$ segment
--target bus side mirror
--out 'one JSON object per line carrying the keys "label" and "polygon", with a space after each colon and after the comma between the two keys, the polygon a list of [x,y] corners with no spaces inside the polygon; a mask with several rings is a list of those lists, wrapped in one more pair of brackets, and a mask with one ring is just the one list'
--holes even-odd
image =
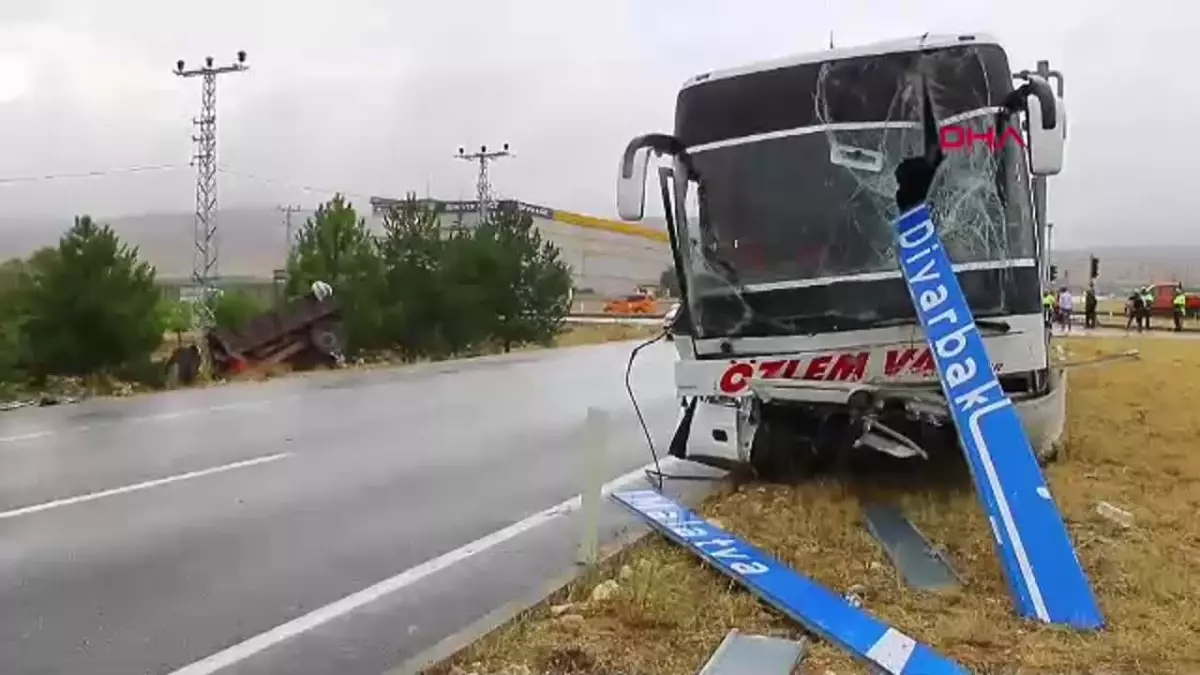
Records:
{"label": "bus side mirror", "polygon": [[689,164],[686,153],[680,141],[673,136],[664,134],[647,134],[633,139],[627,146],[622,157],[619,171],[617,196],[619,216],[624,220],[637,221],[642,219],[644,212],[646,174],[651,152],[680,158],[685,165]]}
{"label": "bus side mirror", "polygon": [[1030,99],[1027,109],[1028,132],[1028,145],[1030,172],[1036,176],[1048,176],[1060,173],[1064,159],[1066,128],[1066,111],[1062,100],[1053,94],[1048,83],[1039,77],[1033,76],[1030,82],[1034,87],[1034,94]]}
{"label": "bus side mirror", "polygon": [[617,205],[620,218],[627,221],[640,221],[644,214],[646,177],[650,155],[649,146],[634,147],[632,142],[622,158],[619,171],[617,191]]}

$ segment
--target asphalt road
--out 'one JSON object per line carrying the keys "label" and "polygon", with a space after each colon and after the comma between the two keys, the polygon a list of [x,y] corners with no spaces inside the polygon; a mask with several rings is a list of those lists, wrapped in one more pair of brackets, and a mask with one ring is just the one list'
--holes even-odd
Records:
{"label": "asphalt road", "polygon": [[[650,459],[621,381],[632,343],[617,343],[386,371],[346,372],[54,408],[20,410],[0,415],[0,673],[7,675],[99,675],[245,673],[376,675],[406,660],[504,602],[538,587],[571,564],[577,522],[563,510],[543,511],[579,494],[582,426],[589,405],[609,411],[613,429],[604,476],[628,474]],[[660,344],[643,351],[634,370],[634,386],[654,434],[665,445],[678,414],[672,383],[673,348]],[[609,504],[601,515],[606,538],[629,522]]]}

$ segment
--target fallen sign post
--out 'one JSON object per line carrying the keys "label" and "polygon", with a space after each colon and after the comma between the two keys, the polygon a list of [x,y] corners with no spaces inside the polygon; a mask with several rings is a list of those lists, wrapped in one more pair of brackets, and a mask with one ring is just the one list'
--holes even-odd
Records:
{"label": "fallen sign post", "polygon": [[889,675],[966,675],[969,671],[917,641],[849,603],[843,598],[717,527],[654,490],[639,490],[614,493],[611,497],[669,539],[683,546],[772,606],[807,629],[850,653],[854,657]]}
{"label": "fallen sign post", "polygon": [[905,282],[934,359],[941,385],[975,484],[991,526],[1003,568],[1019,614],[1049,623],[1066,624],[1079,629],[1098,629],[1104,625],[1099,607],[1012,403],[1000,386],[964,295],[939,238],[927,206],[923,204],[899,216],[893,223],[896,232],[897,255]]}

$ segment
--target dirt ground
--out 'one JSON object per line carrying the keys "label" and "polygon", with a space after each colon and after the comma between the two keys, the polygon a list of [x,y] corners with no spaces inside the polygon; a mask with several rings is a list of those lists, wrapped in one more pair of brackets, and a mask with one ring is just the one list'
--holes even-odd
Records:
{"label": "dirt ground", "polygon": [[[1117,339],[1074,338],[1061,341],[1071,362],[1139,347],[1142,360],[1083,367],[1071,373],[1067,443],[1062,457],[1047,469],[1049,481],[1109,623],[1105,631],[1088,635],[1016,619],[980,506],[961,470],[898,490],[866,477],[853,484],[828,478],[796,486],[746,484],[706,500],[701,513],[814,579],[839,592],[859,584],[866,609],[977,673],[1043,673],[1105,675],[1194,675],[1200,671],[1200,458],[1195,444],[1200,428],[1200,342],[1135,338]],[[555,673],[659,675],[696,673],[731,627],[745,632],[799,637],[800,629],[682,550],[652,535],[543,604],[534,608],[428,673]],[[942,548],[966,585],[952,594],[922,594],[906,588],[860,520],[859,499],[893,497],[930,540]],[[828,644],[814,643],[799,672],[821,675],[868,672]],[[1133,526],[1126,528],[1097,515],[1096,506],[1101,500],[1133,513]],[[608,600],[593,599],[594,587],[609,579],[619,587]]]}

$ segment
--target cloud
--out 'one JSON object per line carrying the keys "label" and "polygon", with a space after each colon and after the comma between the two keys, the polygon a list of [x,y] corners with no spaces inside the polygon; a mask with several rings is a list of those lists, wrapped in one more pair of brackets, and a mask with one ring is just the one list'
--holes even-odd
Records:
{"label": "cloud", "polygon": [[[188,161],[200,84],[171,74],[175,59],[229,61],[239,48],[249,51],[250,72],[219,79],[220,163],[273,180],[221,176],[221,199],[228,204],[310,201],[320,196],[296,185],[324,186],[357,193],[425,191],[452,198],[473,193],[473,168],[451,157],[457,147],[510,142],[517,156],[494,167],[499,191],[533,201],[608,215],[613,211],[615,165],[623,145],[636,133],[671,129],[675,92],[686,77],[707,70],[826,47],[831,32],[841,46],[921,33],[987,30],[1004,40],[1015,70],[1045,58],[1066,74],[1071,126],[1067,168],[1051,182],[1052,215],[1061,241],[1078,245],[1183,237],[1190,204],[1192,166],[1200,144],[1187,133],[1183,115],[1196,107],[1185,22],[1162,19],[1187,12],[1179,0],[1151,0],[1134,6],[1109,0],[1084,3],[843,0],[809,4],[774,0],[615,0],[447,0],[431,3],[294,0],[212,0],[201,5],[156,0],[41,0],[35,3],[8,3],[0,12],[0,119],[5,151],[0,157],[0,177]],[[90,180],[0,186],[5,212],[137,212],[192,208],[191,172],[184,170]]]}

